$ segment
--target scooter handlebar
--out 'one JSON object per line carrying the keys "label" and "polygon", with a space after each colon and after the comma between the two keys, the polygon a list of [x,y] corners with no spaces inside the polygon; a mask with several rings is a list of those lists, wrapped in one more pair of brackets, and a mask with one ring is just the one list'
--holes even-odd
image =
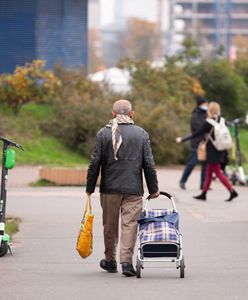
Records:
{"label": "scooter handlebar", "polygon": [[229,121],[227,120],[225,121],[228,126],[237,125],[239,125],[243,120],[239,118],[237,118]]}
{"label": "scooter handlebar", "polygon": [[0,140],[4,141],[3,142],[8,144],[9,145],[14,146],[22,150],[24,150],[22,146],[23,145],[17,144],[17,143],[10,140],[4,137],[0,136]]}

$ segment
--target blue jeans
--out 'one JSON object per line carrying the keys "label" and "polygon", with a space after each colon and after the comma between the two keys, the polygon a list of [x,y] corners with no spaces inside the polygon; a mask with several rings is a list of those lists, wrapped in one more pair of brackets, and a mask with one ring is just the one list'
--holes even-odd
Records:
{"label": "blue jeans", "polygon": [[[198,163],[197,154],[197,148],[191,148],[189,159],[185,167],[184,171],[180,180],[181,183],[186,183],[186,182],[192,171],[197,164]],[[201,190],[203,187],[206,175],[206,167],[207,163],[205,162],[201,162],[201,171],[200,186]]]}

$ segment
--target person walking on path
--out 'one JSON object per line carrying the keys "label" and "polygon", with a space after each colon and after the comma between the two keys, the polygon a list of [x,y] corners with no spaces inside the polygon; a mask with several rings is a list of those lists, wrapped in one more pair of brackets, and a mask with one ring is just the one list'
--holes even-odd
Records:
{"label": "person walking on path", "polygon": [[108,124],[97,133],[95,145],[88,170],[86,192],[91,195],[94,192],[99,173],[101,168],[100,197],[102,211],[104,234],[105,254],[105,258],[100,261],[100,267],[105,270],[112,273],[117,272],[116,251],[118,240],[119,215],[121,215],[120,257],[120,262],[122,266],[122,274],[126,276],[135,276],[137,271],[133,268],[132,259],[136,241],[138,224],[137,219],[142,209],[142,197],[144,192],[143,187],[142,170],[144,173],[147,185],[151,198],[155,198],[159,196],[157,176],[148,133],[143,129],[134,124],[132,106],[130,102],[126,100],[119,100],[114,103],[112,112],[113,118]]}
{"label": "person walking on path", "polygon": [[[223,160],[223,156],[225,153],[225,151],[220,151],[216,149],[212,141],[215,140],[214,129],[213,125],[206,119],[206,120],[200,129],[195,133],[185,138],[177,137],[175,142],[179,143],[184,142],[196,137],[201,136],[204,134],[210,135],[211,138],[207,138],[206,151],[207,157],[206,159],[207,163],[206,178],[204,184],[202,193],[194,198],[198,200],[206,200],[206,195],[209,189],[212,179],[212,174],[215,173],[216,175],[226,188],[229,190],[230,194],[229,198],[225,201],[231,201],[239,195],[233,188],[231,184],[227,178],[224,174],[221,169],[221,163]],[[220,105],[215,102],[210,102],[208,108],[208,118],[220,122],[221,116]]]}
{"label": "person walking on path", "polygon": [[[200,142],[203,138],[203,135],[201,135],[191,139],[191,146],[190,155],[187,163],[185,167],[181,178],[179,184],[181,189],[186,189],[186,183],[191,173],[197,164],[198,163],[197,152],[197,148]],[[191,117],[191,132],[192,134],[196,133],[205,121],[205,120],[207,116],[208,104],[208,100],[202,97],[198,96],[196,98],[196,102],[197,106],[196,107],[193,111]],[[206,169],[206,162],[201,162],[201,169],[200,186],[200,190],[201,188],[202,190],[205,179]]]}

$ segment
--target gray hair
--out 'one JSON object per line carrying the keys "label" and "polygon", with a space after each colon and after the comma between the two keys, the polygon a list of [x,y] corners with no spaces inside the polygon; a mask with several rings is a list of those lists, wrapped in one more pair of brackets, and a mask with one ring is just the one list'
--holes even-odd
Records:
{"label": "gray hair", "polygon": [[113,112],[117,114],[122,114],[126,115],[131,112],[132,112],[132,104],[127,100],[122,99],[117,101],[116,101],[113,106]]}

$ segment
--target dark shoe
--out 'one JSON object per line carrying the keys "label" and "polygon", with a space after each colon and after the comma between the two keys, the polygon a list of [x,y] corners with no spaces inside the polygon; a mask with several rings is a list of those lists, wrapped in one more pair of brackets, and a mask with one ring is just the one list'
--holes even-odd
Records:
{"label": "dark shoe", "polygon": [[110,273],[114,273],[118,272],[117,269],[117,264],[115,260],[112,260],[108,262],[106,259],[102,259],[100,262],[100,267]]}
{"label": "dark shoe", "polygon": [[185,190],[186,189],[185,182],[179,182],[179,185],[181,189]]}
{"label": "dark shoe", "polygon": [[122,263],[122,274],[128,277],[135,276],[136,276],[136,271],[134,269],[132,264],[127,262],[123,262],[125,263]]}
{"label": "dark shoe", "polygon": [[224,201],[228,201],[228,202],[233,200],[234,198],[238,197],[238,193],[234,190],[232,190],[231,192],[230,190],[230,195],[228,199]]}
{"label": "dark shoe", "polygon": [[197,196],[193,196],[194,199],[206,201],[206,192],[202,192],[201,194]]}

